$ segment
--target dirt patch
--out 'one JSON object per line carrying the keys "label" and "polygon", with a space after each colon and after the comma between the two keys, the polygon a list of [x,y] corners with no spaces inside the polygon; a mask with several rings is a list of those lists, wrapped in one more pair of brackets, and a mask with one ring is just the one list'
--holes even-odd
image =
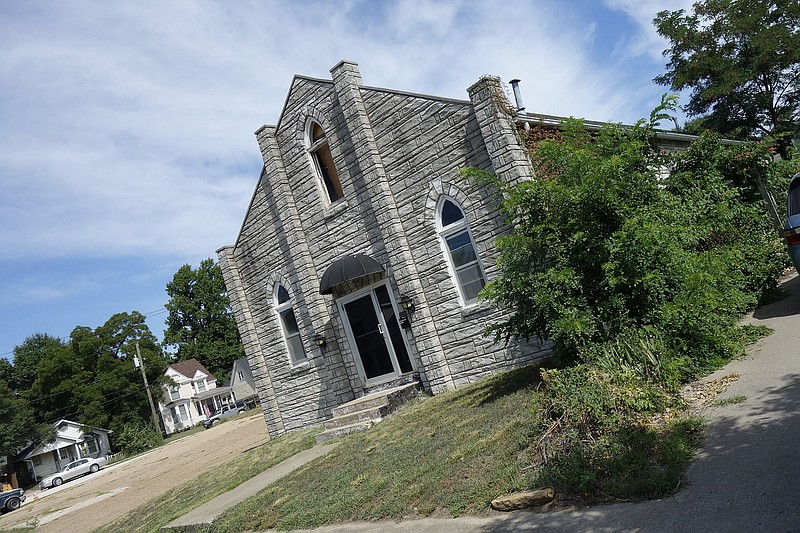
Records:
{"label": "dirt patch", "polygon": [[0,530],[4,531],[17,527],[37,524],[36,531],[46,533],[73,533],[77,531],[89,531],[109,523],[150,500],[190,480],[252,448],[262,445],[269,440],[261,412],[250,416],[234,419],[205,431],[191,435],[133,459],[107,467],[99,472],[71,482],[52,492],[31,491],[27,493],[27,501],[19,510],[0,516]]}
{"label": "dirt patch", "polygon": [[741,376],[737,372],[733,372],[715,379],[709,380],[702,380],[694,382],[685,386],[682,391],[682,395],[687,403],[689,410],[696,413],[713,403],[720,394],[727,390],[731,383],[738,380]]}

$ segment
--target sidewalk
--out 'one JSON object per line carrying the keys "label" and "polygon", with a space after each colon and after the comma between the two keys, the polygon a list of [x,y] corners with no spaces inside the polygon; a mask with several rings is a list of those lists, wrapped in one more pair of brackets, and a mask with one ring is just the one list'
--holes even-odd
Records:
{"label": "sidewalk", "polygon": [[337,444],[329,444],[315,447],[301,452],[287,459],[227,492],[222,494],[163,527],[162,530],[169,530],[174,528],[179,530],[190,530],[209,526],[215,519],[228,509],[254,495],[262,489],[307,463],[326,454],[334,448]]}
{"label": "sidewalk", "polygon": [[[625,503],[568,510],[497,513],[487,517],[431,518],[409,521],[342,524],[301,531],[295,533],[420,533],[581,532],[779,532],[800,531],[800,362],[800,277],[794,276],[783,284],[791,293],[785,300],[762,308],[746,319],[748,323],[772,327],[774,333],[750,347],[746,356],[727,365],[706,379],[715,379],[735,372],[740,375],[718,399],[744,397],[743,402],[707,408],[704,414],[709,423],[703,450],[687,472],[688,483],[671,498],[639,503]],[[287,460],[234,490],[219,497],[166,527],[206,526],[224,511],[300,465],[327,452],[328,448],[318,446]]]}
{"label": "sidewalk", "polygon": [[742,403],[707,408],[704,414],[708,421],[707,437],[703,450],[687,472],[688,482],[671,498],[639,503],[626,503],[560,511],[538,511],[497,514],[484,518],[428,519],[398,523],[386,522],[329,526],[297,533],[420,533],[583,532],[721,532],[781,532],[800,531],[800,382],[800,277],[794,276],[783,284],[791,293],[786,299],[757,310],[746,322],[773,328],[774,333],[750,347],[746,356],[727,365],[707,378],[714,379],[735,372],[741,375],[718,399],[745,396]]}

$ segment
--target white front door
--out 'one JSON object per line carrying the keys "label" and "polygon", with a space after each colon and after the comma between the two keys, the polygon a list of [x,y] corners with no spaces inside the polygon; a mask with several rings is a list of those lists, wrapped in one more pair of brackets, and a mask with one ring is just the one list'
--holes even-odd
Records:
{"label": "white front door", "polygon": [[365,384],[369,385],[389,380],[413,370],[405,337],[397,318],[396,308],[388,288],[388,283],[384,283],[342,298],[338,301],[349,342],[355,357],[357,367]]}

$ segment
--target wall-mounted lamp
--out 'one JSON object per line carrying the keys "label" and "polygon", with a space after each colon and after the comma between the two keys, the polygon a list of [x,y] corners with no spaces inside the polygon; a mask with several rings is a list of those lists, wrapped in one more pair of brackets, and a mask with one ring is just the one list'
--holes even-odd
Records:
{"label": "wall-mounted lamp", "polygon": [[323,348],[326,346],[326,341],[325,337],[321,334],[317,333],[312,338],[313,341],[318,347]]}
{"label": "wall-mounted lamp", "polygon": [[402,295],[399,302],[402,308],[410,313],[414,311],[414,306],[413,299],[408,295]]}
{"label": "wall-mounted lamp", "polygon": [[413,300],[410,296],[406,295],[402,295],[399,301],[399,303],[402,309],[399,313],[399,316],[398,316],[401,327],[405,329],[409,329],[411,325],[410,316],[414,310],[414,305]]}

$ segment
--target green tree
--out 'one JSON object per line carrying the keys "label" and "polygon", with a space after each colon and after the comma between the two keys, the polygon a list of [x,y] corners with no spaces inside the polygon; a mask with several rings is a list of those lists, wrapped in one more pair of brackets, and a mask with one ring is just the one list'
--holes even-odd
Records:
{"label": "green tree", "polygon": [[693,13],[688,14],[683,10],[660,12],[654,20],[658,33],[669,40],[671,47],[663,52],[668,61],[665,74],[654,78],[657,83],[670,86],[674,90],[692,89],[690,100],[685,109],[690,116],[704,115],[702,126],[736,138],[771,138],[783,160],[790,158],[790,147],[800,128],[799,106],[800,101],[800,4],[797,0],[700,0],[694,4]]}
{"label": "green tree", "polygon": [[543,141],[532,157],[540,180],[509,183],[475,169],[464,172],[472,180],[493,185],[512,231],[498,241],[500,275],[487,285],[482,295],[499,307],[515,310],[508,319],[488,327],[499,339],[540,337],[554,340],[559,355],[568,362],[598,354],[597,346],[614,352],[617,365],[621,353],[635,352],[633,357],[647,356],[648,350],[626,350],[630,346],[647,346],[654,358],[683,359],[677,380],[734,354],[739,347],[734,327],[740,313],[755,304],[760,293],[773,285],[787,258],[754,191],[752,176],[773,164],[764,146],[740,147],[723,146],[714,134],[706,134],[685,153],[662,155],[650,145],[654,120],[629,130],[609,124],[596,134],[589,134],[578,120],[569,123],[561,141]]}
{"label": "green tree", "polygon": [[8,382],[9,386],[14,390],[24,394],[29,391],[36,378],[38,366],[41,360],[47,357],[53,352],[63,347],[64,343],[59,339],[43,333],[37,333],[26,338],[22,344],[14,347],[13,354],[14,354],[12,378]]}
{"label": "green tree", "polygon": [[182,266],[175,274],[172,281],[167,284],[166,290],[170,298],[166,306],[169,312],[166,322],[167,328],[164,333],[164,344],[177,346],[177,356],[179,360],[197,359],[220,379],[224,378],[231,368],[234,361],[244,355],[237,327],[232,315],[221,269],[211,258],[202,261],[196,271],[187,264]]}
{"label": "green tree", "polygon": [[54,422],[62,418],[75,420],[78,415],[78,402],[77,397],[84,386],[90,382],[92,377],[90,373],[85,371],[80,361],[76,358],[68,344],[63,344],[49,348],[36,367],[36,378],[31,385],[27,394],[30,399],[31,405],[35,407],[37,416],[41,422]]}
{"label": "green tree", "polygon": [[96,329],[80,326],[74,328],[67,343],[44,335],[31,336],[22,346],[15,348],[15,363],[12,375],[17,376],[15,383],[17,391],[31,402],[39,421],[51,423],[63,417],[91,426],[108,428],[115,432],[132,423],[150,422],[151,415],[140,371],[134,367],[133,358],[138,343],[148,374],[149,383],[156,391],[167,362],[160,345],[147,326],[144,315],[135,311],[130,313],[117,313]]}
{"label": "green tree", "polygon": [[25,399],[15,394],[4,380],[0,380],[0,418],[3,422],[0,426],[0,456],[12,456],[19,452],[22,447],[32,441],[39,442],[49,439],[52,435],[51,427],[38,423],[34,415],[34,410]]}
{"label": "green tree", "polygon": [[14,366],[8,361],[4,358],[0,357],[0,379],[7,383],[13,379]]}
{"label": "green tree", "polygon": [[130,313],[118,313],[109,318],[104,324],[93,331],[89,328],[77,327],[71,335],[70,347],[76,360],[81,362],[81,366],[89,380],[75,390],[73,410],[77,413],[77,419],[88,425],[108,428],[116,432],[131,423],[139,423],[143,420],[149,421],[152,417],[140,373],[133,365],[137,342],[148,373],[148,381],[156,391],[167,363],[159,344],[146,325],[144,314],[134,311]]}

